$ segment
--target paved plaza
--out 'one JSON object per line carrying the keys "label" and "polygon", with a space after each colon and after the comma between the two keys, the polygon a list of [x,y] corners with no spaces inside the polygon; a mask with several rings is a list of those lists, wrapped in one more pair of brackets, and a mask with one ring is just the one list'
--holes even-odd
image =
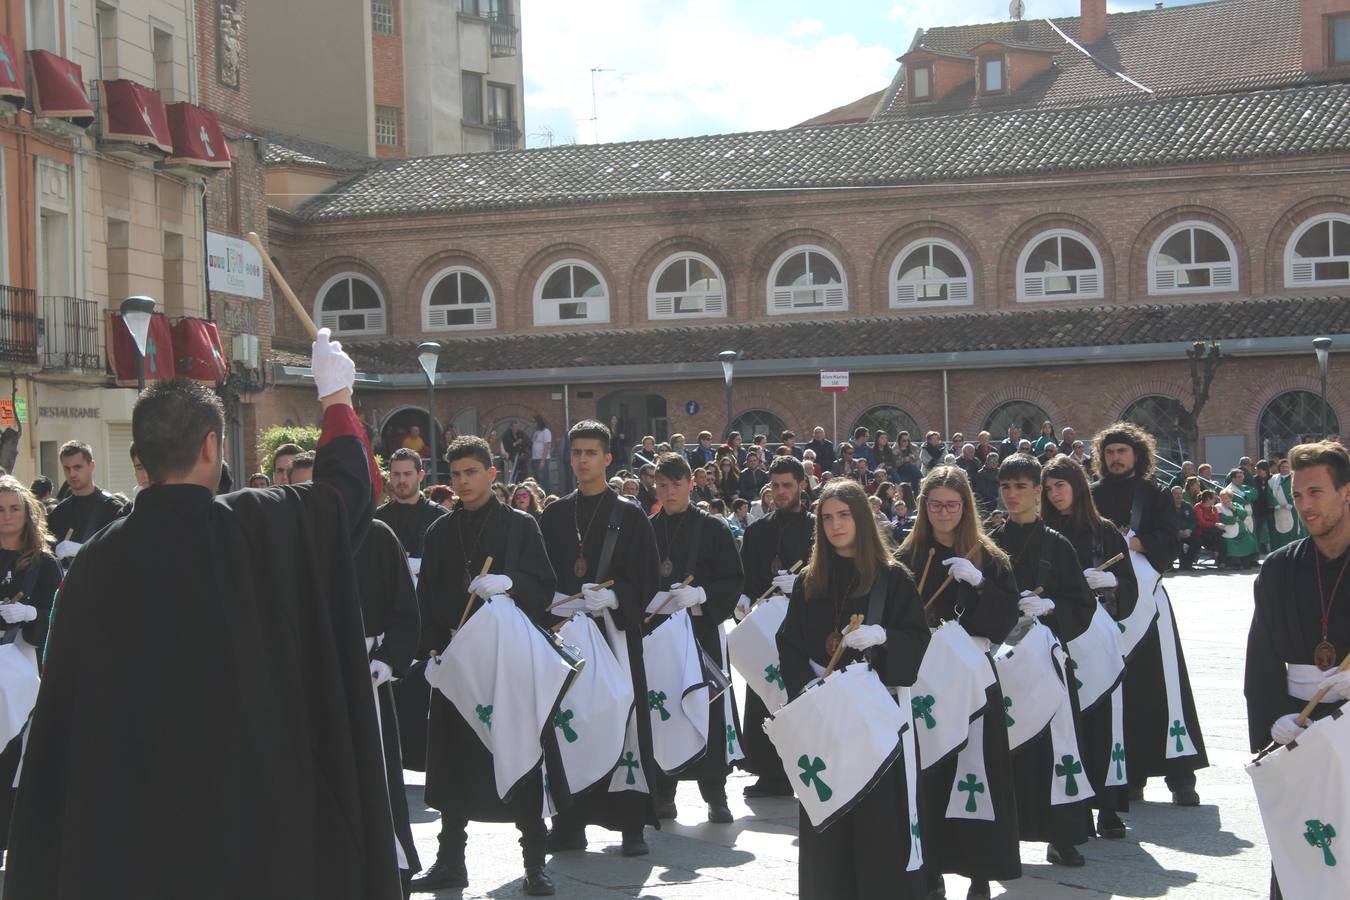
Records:
{"label": "paved plaza", "polygon": [[[1199,773],[1200,808],[1174,808],[1161,778],[1150,783],[1145,800],[1124,817],[1130,832],[1124,841],[1093,840],[1082,848],[1088,863],[1082,870],[1053,867],[1044,862],[1044,844],[1023,844],[1024,877],[1002,889],[995,883],[993,895],[1014,898],[1166,897],[1181,900],[1237,900],[1267,896],[1269,858],[1253,794],[1243,766],[1249,760],[1242,683],[1244,649],[1252,600],[1253,574],[1217,574],[1207,569],[1201,574],[1172,576],[1167,579],[1181,633],[1212,766]],[[550,867],[562,898],[664,898],[668,900],[765,900],[796,895],[796,802],[789,799],[743,801],[740,790],[750,779],[738,773],[729,782],[729,797],[738,822],[725,826],[708,825],[695,784],[681,785],[679,821],[648,833],[651,855],[637,860],[618,856],[618,834],[591,827],[589,851],[551,856]],[[414,897],[467,898],[520,896],[522,871],[516,834],[512,826],[473,824],[469,830],[470,889]],[[427,864],[435,857],[437,814],[421,803],[421,774],[409,772],[409,796],[418,848]],[[948,876],[948,896],[958,900],[965,895],[966,881]]]}

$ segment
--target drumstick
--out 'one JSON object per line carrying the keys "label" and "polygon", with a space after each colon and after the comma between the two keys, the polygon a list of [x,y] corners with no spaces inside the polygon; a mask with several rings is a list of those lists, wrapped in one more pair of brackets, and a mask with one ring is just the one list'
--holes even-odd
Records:
{"label": "drumstick", "polygon": [[[546,612],[551,612],[557,607],[579,599],[583,596],[584,591],[582,591],[555,602],[547,607]],[[615,583],[612,579],[593,586],[595,590],[610,588]]]}
{"label": "drumstick", "polygon": [[280,291],[295,315],[312,339],[317,339],[317,328],[303,305],[296,296],[267,251],[256,232],[249,231],[246,235],[246,239],[259,253],[273,280],[276,287]]}
{"label": "drumstick", "polygon": [[73,526],[67,532],[63,540],[66,541],[70,541],[73,536],[75,529]]}
{"label": "drumstick", "polygon": [[1125,555],[1123,552],[1115,555],[1097,567],[1099,571],[1104,571],[1108,569],[1124,559]]}
{"label": "drumstick", "polygon": [[821,677],[823,679],[828,677],[835,668],[841,658],[845,648],[842,636],[847,634],[855,630],[862,625],[865,617],[862,615],[852,615],[847,625],[841,634],[841,639],[832,656],[829,663]]}
{"label": "drumstick", "polygon": [[[664,610],[672,598],[668,597],[657,610],[647,615],[644,620],[644,624],[648,623],[658,615],[664,614]],[[690,575],[683,580],[679,586],[686,587],[692,583],[693,575]]]}
{"label": "drumstick", "polygon": [[[766,599],[776,591],[776,587],[772,586],[758,597],[751,605],[752,607],[762,601]],[[798,561],[789,568],[789,573],[796,574],[798,570],[802,567],[803,561]]]}
{"label": "drumstick", "polygon": [[[457,631],[464,626],[470,612],[475,604],[476,594],[471,594],[466,600],[465,608],[458,625],[455,630]],[[479,578],[489,573],[493,560],[492,556],[488,556],[485,560]]]}
{"label": "drumstick", "polygon": [[[1308,718],[1330,690],[1328,686],[1316,692],[1296,718],[1297,724],[1306,728],[1309,723]],[[1277,741],[1273,741],[1266,748],[1261,751],[1257,758],[1259,760],[1279,746]],[[1338,672],[1344,672],[1350,669],[1350,653],[1342,661],[1336,670]]]}
{"label": "drumstick", "polygon": [[[949,572],[948,576],[942,583],[934,594],[924,606],[926,611],[954,580],[954,575]],[[979,548],[977,545],[965,558],[969,560]]]}
{"label": "drumstick", "polygon": [[935,553],[935,547],[930,547],[925,565],[922,571],[921,577],[918,584],[918,590],[921,597],[924,586],[926,582]]}

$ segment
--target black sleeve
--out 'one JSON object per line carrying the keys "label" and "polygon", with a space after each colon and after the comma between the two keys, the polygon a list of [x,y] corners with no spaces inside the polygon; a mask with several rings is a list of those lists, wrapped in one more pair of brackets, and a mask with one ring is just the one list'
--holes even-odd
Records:
{"label": "black sleeve", "polygon": [[798,579],[791,594],[786,615],[776,637],[780,660],[780,671],[790,698],[795,698],[816,677],[810,663],[806,625],[804,579]]}
{"label": "black sleeve", "polygon": [[1278,603],[1281,567],[1277,563],[1273,571],[1268,560],[1258,573],[1254,587],[1254,610],[1248,636],[1244,680],[1250,750],[1257,753],[1271,742],[1270,730],[1276,719],[1296,710],[1292,706],[1288,693],[1286,666],[1272,644],[1273,625],[1271,619]]}
{"label": "black sleeve", "polygon": [[993,560],[987,558],[982,569],[984,580],[978,589],[972,590],[967,587],[963,592],[963,596],[972,600],[958,620],[970,635],[984,637],[996,644],[1002,643],[1015,625],[1019,614],[1018,605],[1019,593],[1016,580],[1011,568],[1003,568]]}
{"label": "black sleeve", "polygon": [[925,613],[913,579],[905,569],[899,566],[890,567],[884,621],[886,632],[886,644],[869,651],[869,660],[878,672],[884,684],[892,687],[912,685],[916,679],[919,666],[930,639]]}
{"label": "black sleeve", "polygon": [[699,585],[705,589],[706,600],[703,606],[703,617],[715,623],[721,623],[730,618],[741,593],[744,579],[742,563],[736,548],[735,539],[726,523],[714,516],[707,516],[701,525],[704,529],[702,554],[708,559],[711,576],[707,582]]}
{"label": "black sleeve", "polygon": [[[645,609],[659,588],[659,557],[654,530],[649,519],[634,505],[628,504],[631,508],[625,510],[622,528],[627,537],[621,536],[612,561],[609,577],[615,581],[612,587],[619,600],[619,607],[610,612],[617,628],[627,631],[630,617],[636,617],[639,627],[645,617]],[[614,502],[627,503],[616,498]],[[653,627],[660,621],[654,619]]]}
{"label": "black sleeve", "polygon": [[34,606],[37,612],[36,618],[22,626],[23,638],[33,647],[39,660],[43,658],[53,605],[62,580],[62,571],[58,562],[53,556],[43,553],[37,559],[36,564],[40,566],[33,593],[27,600],[28,604]]}
{"label": "black sleeve", "polygon": [[1153,485],[1150,490],[1150,500],[1146,517],[1147,527],[1141,524],[1142,533],[1138,535],[1145,549],[1145,555],[1159,573],[1168,572],[1178,555],[1180,544],[1178,519],[1176,509],[1170,495]]}
{"label": "black sleeve", "polygon": [[380,584],[388,586],[391,596],[382,599],[388,605],[383,641],[371,657],[386,663],[399,678],[406,675],[417,652],[419,643],[420,619],[418,602],[406,555],[401,544],[389,529],[379,529],[383,547],[378,556],[381,573]]}
{"label": "black sleeve", "polygon": [[443,527],[450,517],[440,517],[428,529],[425,539],[426,552],[422,562],[417,584],[417,598],[420,615],[420,635],[418,641],[418,651],[440,654],[449,643],[451,630],[458,620],[450,620],[448,604],[445,600],[450,594],[450,582],[455,575],[445,566],[442,554],[434,551],[436,545],[447,531]]}
{"label": "black sleeve", "polygon": [[766,559],[766,548],[762,547],[767,538],[767,531],[756,521],[747,527],[742,541],[741,556],[744,577],[742,589],[753,601],[770,588],[774,573],[768,572],[770,559]]}
{"label": "black sleeve", "polygon": [[1046,536],[1052,540],[1051,556],[1055,581],[1054,588],[1046,593],[1057,604],[1050,617],[1057,635],[1063,641],[1075,640],[1086,631],[1097,608],[1096,596],[1088,586],[1082,572],[1083,568],[1071,543],[1062,535],[1049,530]]}
{"label": "black sleeve", "polygon": [[335,405],[326,409],[313,472],[313,485],[334,491],[339,496],[346,511],[350,546],[358,547],[365,535],[374,511],[374,496],[372,488],[372,473],[373,461],[361,423],[351,406]]}
{"label": "black sleeve", "polygon": [[1102,527],[1103,537],[1103,549],[1108,560],[1118,554],[1124,554],[1123,558],[1107,571],[1116,576],[1118,584],[1115,590],[1117,619],[1122,620],[1133,612],[1138,601],[1139,587],[1136,574],[1129,558],[1128,546],[1120,532],[1108,523],[1104,523]]}
{"label": "black sleeve", "polygon": [[513,586],[510,593],[517,606],[538,624],[544,624],[549,617],[545,611],[552,601],[556,584],[555,574],[549,561],[538,522],[533,516],[515,511],[508,511],[515,521],[510,524],[515,528],[526,528],[526,538],[515,569],[503,573],[512,579]]}

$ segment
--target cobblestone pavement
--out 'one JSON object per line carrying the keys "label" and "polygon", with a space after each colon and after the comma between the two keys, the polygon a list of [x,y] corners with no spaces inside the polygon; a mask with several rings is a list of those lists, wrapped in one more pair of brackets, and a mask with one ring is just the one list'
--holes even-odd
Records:
{"label": "cobblestone pavement", "polygon": [[[1200,808],[1175,808],[1160,778],[1150,782],[1145,801],[1125,817],[1130,832],[1124,841],[1093,840],[1082,848],[1089,864],[1080,870],[1047,865],[1044,844],[1023,844],[1024,878],[1004,886],[994,885],[994,895],[1012,898],[1168,897],[1183,900],[1258,898],[1267,896],[1269,857],[1252,790],[1242,767],[1248,760],[1242,673],[1254,575],[1202,573],[1167,578],[1212,765],[1199,773]],[[709,825],[695,784],[681,785],[679,820],[647,835],[652,855],[629,860],[618,856],[618,834],[591,827],[589,851],[552,856],[549,865],[562,898],[665,898],[669,900],[764,900],[796,895],[796,803],[789,799],[744,801],[739,794],[749,779],[737,773],[730,778],[729,790],[735,825]],[[511,825],[470,825],[470,889],[415,897],[509,897],[522,895],[520,854]],[[435,857],[437,818],[421,801],[420,774],[409,772],[409,791],[419,852],[427,864]],[[947,878],[948,896],[965,897],[965,879]]]}

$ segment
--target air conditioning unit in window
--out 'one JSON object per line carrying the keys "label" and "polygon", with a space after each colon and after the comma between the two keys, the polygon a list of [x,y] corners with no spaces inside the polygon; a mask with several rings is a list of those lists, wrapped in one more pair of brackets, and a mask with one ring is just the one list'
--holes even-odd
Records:
{"label": "air conditioning unit in window", "polygon": [[242,365],[244,369],[252,371],[260,368],[260,355],[258,337],[252,334],[240,334],[234,336],[232,340],[232,360]]}

